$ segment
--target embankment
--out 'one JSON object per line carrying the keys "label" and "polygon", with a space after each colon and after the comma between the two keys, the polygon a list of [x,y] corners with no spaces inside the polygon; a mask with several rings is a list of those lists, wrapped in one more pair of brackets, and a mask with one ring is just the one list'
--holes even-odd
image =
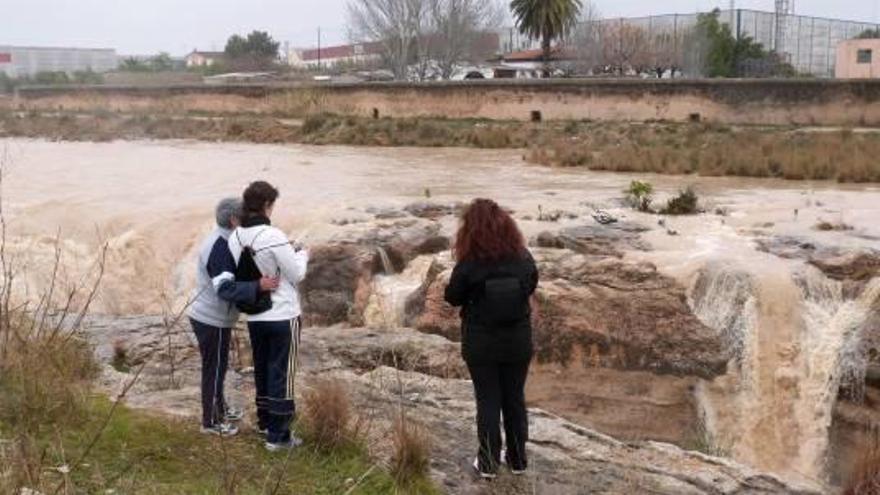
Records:
{"label": "embankment", "polygon": [[323,86],[240,85],[234,86],[178,85],[162,87],[109,86],[87,87],[42,87],[20,88],[14,97],[1,104],[22,110],[67,110],[86,111],[103,110],[175,113],[186,112],[262,114],[298,116],[311,112],[328,112],[342,115],[408,117],[473,118],[513,120],[678,121],[700,121],[725,124],[853,126],[880,126],[880,81],[760,80],[699,80],[677,81],[649,80],[556,80],[552,81],[489,81],[458,83],[378,83]]}

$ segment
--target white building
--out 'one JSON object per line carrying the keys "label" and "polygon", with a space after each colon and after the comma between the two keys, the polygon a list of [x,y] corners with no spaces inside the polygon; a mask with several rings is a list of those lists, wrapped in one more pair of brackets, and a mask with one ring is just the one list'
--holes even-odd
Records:
{"label": "white building", "polygon": [[225,59],[225,52],[207,52],[195,50],[185,57],[186,67],[210,67],[222,63]]}
{"label": "white building", "polygon": [[100,73],[115,70],[118,65],[116,51],[112,49],[94,49],[47,47],[28,47],[0,45],[0,72],[12,78],[25,77],[31,77],[42,72],[61,72],[70,73],[89,70]]}
{"label": "white building", "polygon": [[368,42],[362,43],[296,50],[296,49],[288,51],[287,58],[288,64],[294,67],[333,67],[340,64],[360,65],[380,61],[382,56],[383,46],[379,43]]}

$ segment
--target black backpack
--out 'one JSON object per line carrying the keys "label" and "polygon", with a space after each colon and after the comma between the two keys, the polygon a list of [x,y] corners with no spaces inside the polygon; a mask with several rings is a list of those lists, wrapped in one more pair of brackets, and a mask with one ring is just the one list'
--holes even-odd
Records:
{"label": "black backpack", "polygon": [[514,324],[528,318],[530,313],[528,294],[521,280],[515,276],[499,274],[484,281],[483,290],[474,303],[475,308],[484,323],[501,326]]}
{"label": "black backpack", "polygon": [[[241,243],[240,237],[238,237],[239,242],[242,246],[242,251],[235,272],[235,280],[241,282],[257,282],[264,276],[255,262],[255,256],[257,252],[253,249],[252,245],[246,246]],[[251,315],[259,314],[267,311],[272,308],[272,304],[271,293],[267,291],[258,291],[257,297],[254,302],[237,302],[236,307],[243,313]],[[254,238],[251,244],[253,244],[262,232],[261,230]]]}

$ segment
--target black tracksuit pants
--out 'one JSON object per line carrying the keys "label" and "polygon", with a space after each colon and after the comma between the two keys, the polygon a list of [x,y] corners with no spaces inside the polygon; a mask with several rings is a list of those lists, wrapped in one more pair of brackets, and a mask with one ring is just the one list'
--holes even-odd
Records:
{"label": "black tracksuit pants", "polygon": [[300,335],[300,319],[289,321],[248,322],[248,326],[253,353],[258,428],[268,430],[267,441],[271,443],[287,442],[291,438],[290,425],[295,413],[294,390],[294,379]]}
{"label": "black tracksuit pants", "polygon": [[511,469],[524,470],[527,466],[525,446],[528,439],[528,422],[524,391],[530,360],[511,363],[467,363],[475,391],[477,406],[477,424],[479,443],[478,457],[480,470],[484,472],[495,472],[500,463],[501,437],[501,423],[500,419],[502,415],[506,444],[506,461]]}
{"label": "black tracksuit pants", "polygon": [[226,412],[226,405],[224,391],[224,387],[227,370],[231,333],[231,329],[215,327],[190,319],[192,327],[197,339],[200,353],[202,366],[201,375],[202,425],[208,427],[223,422]]}

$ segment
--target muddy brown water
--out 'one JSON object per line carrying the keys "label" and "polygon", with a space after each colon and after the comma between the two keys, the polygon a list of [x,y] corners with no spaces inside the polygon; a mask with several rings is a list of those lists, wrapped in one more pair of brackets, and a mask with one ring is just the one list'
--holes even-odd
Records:
{"label": "muddy brown water", "polygon": [[[536,167],[523,162],[521,151],[503,150],[322,147],[203,143],[186,141],[79,143],[0,139],[8,251],[19,265],[18,295],[32,298],[48,285],[58,237],[62,262],[58,277],[67,285],[83,283],[104,243],[109,246],[106,271],[94,312],[118,314],[156,313],[182,304],[192,284],[194,250],[201,236],[212,228],[212,208],[220,197],[238,195],[250,181],[264,178],[282,190],[274,221],[292,237],[314,245],[343,230],[332,221],[369,218],[367,207],[398,207],[427,198],[443,203],[488,196],[513,209],[527,236],[549,228],[593,222],[589,214],[601,208],[621,218],[657,227],[644,235],[654,250],[627,253],[627,258],[652,262],[687,285],[704,267],[721,265],[751,277],[753,304],[741,311],[744,365],[732,375],[700,388],[699,397],[711,429],[735,441],[733,455],[761,467],[810,478],[820,477],[834,393],[828,386],[847,362],[866,304],[839,298],[838,288],[797,261],[787,261],[756,251],[755,238],[770,235],[794,236],[822,245],[880,248],[880,189],[875,185],[862,186],[769,180],[634,175]],[[620,202],[627,184],[636,178],[653,182],[659,203],[683,187],[694,185],[709,213],[687,218],[667,218],[665,227],[657,228],[658,217],[633,212]],[[729,320],[717,317],[738,287],[720,276],[709,294],[693,294],[702,319],[709,323]],[[418,265],[398,279],[381,283],[398,301],[417,286]],[[813,300],[796,287],[793,278],[829,285],[822,300]],[[537,213],[559,210],[577,215],[553,224],[536,221]],[[849,224],[853,230],[821,233],[813,228],[818,221]],[[447,219],[445,227],[451,234],[455,222]]]}

